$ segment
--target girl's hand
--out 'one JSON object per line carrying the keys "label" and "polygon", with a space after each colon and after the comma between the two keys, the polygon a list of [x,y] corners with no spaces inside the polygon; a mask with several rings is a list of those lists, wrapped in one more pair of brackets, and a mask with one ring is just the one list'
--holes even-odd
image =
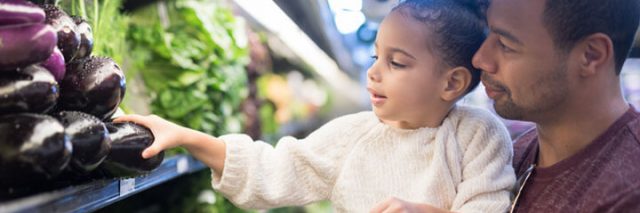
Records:
{"label": "girl's hand", "polygon": [[150,129],[155,138],[153,144],[142,152],[142,157],[146,159],[155,156],[163,150],[179,146],[186,142],[184,139],[190,137],[184,137],[186,128],[173,123],[155,115],[141,116],[143,115],[124,115],[116,118],[113,122],[132,122],[146,127]]}
{"label": "girl's hand", "polygon": [[393,197],[392,197],[375,206],[370,212],[373,213],[441,213],[450,212],[450,211],[442,209],[437,208],[427,204],[419,203],[414,203],[406,201]]}

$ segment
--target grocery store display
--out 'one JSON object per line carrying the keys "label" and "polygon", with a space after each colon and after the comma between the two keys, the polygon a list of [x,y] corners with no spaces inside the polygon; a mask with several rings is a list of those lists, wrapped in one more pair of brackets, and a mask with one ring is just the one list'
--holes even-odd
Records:
{"label": "grocery store display", "polygon": [[26,67],[17,69],[13,71],[9,71],[0,73],[0,114],[8,114],[26,112],[45,113],[51,110],[56,103],[59,96],[59,87],[52,74],[47,70],[41,66],[37,65],[31,65]]}
{"label": "grocery store display", "polygon": [[108,177],[120,177],[144,174],[158,167],[163,159],[163,154],[147,160],[141,158],[141,151],[153,142],[153,134],[142,127],[134,124],[110,124],[108,129],[103,121],[110,120],[123,98],[126,86],[124,73],[111,58],[91,55],[93,47],[93,37],[90,25],[80,17],[73,19],[56,6],[47,4],[39,6],[23,0],[0,0],[0,77],[0,186],[0,201],[18,194],[22,195],[52,188],[46,186],[60,185],[60,181],[79,180],[83,177],[94,178],[98,169],[116,164],[121,168],[128,168],[127,173],[110,172]]}
{"label": "grocery store display", "polygon": [[22,0],[2,0],[0,3],[0,26],[19,24],[23,24],[40,23],[44,22],[45,18],[45,12],[36,5],[30,2]]}
{"label": "grocery store display", "polygon": [[63,55],[64,55],[65,61],[71,61],[74,57],[80,46],[81,39],[80,34],[77,26],[73,20],[68,14],[57,7],[49,4],[46,4],[42,6],[45,12],[46,16],[45,22],[53,27],[56,32],[58,36],[58,42],[57,44]]}
{"label": "grocery store display", "polygon": [[116,111],[125,94],[126,84],[124,74],[118,65],[109,58],[91,56],[87,58],[75,60],[67,64],[65,77],[60,84],[61,91],[60,100],[58,106],[59,110],[72,110],[81,111],[92,115],[104,120],[110,118]]}
{"label": "grocery store display", "polygon": [[137,176],[152,170],[160,165],[164,157],[164,151],[150,158],[146,159],[142,158],[141,152],[151,145],[154,139],[154,137],[150,130],[137,124],[126,122],[128,123],[106,123],[109,134],[111,151],[107,158],[100,167],[110,176],[125,177]]}
{"label": "grocery store display", "polygon": [[86,21],[80,17],[76,16],[73,16],[74,23],[77,25],[79,34],[81,39],[78,51],[75,56],[75,59],[81,59],[89,56],[91,53],[93,49],[93,35],[91,27]]}
{"label": "grocery store display", "polygon": [[56,113],[56,118],[62,123],[65,128],[65,132],[69,138],[73,148],[73,152],[70,166],[76,171],[83,172],[89,172],[96,168],[107,156],[110,151],[110,138],[107,130],[105,124],[95,117],[85,113],[74,111],[63,111],[57,114]]}
{"label": "grocery store display", "polygon": [[0,184],[5,185],[8,183],[19,184],[31,180],[50,178],[60,173],[66,166],[71,158],[72,147],[67,137],[64,133],[64,128],[61,123],[51,116],[39,114],[25,113],[20,114],[13,114],[0,117],[0,160]]}
{"label": "grocery store display", "polygon": [[[141,158],[141,152],[155,140],[149,129],[133,123],[110,123],[111,119],[117,110],[126,113],[155,114],[184,126],[214,135],[218,135],[250,129],[257,138],[263,133],[275,133],[278,127],[275,120],[273,102],[259,94],[259,75],[252,75],[246,33],[247,26],[243,19],[238,19],[224,1],[194,0],[157,1],[135,10],[122,9],[123,0],[66,0],[60,1],[32,0],[35,4],[22,0],[0,0],[0,104],[0,165],[12,164],[0,168],[0,209],[26,200],[31,201],[46,195],[71,191],[87,193],[85,186],[98,191],[110,190],[114,183],[132,183],[130,190],[139,191],[139,182],[155,182],[159,176],[166,177],[169,171],[184,176],[186,169],[198,168],[200,175],[184,184],[189,187],[171,186],[172,195],[162,195],[161,208],[168,212],[246,212],[234,206],[219,194],[214,195],[218,201],[200,203],[201,191],[211,191],[209,169],[183,164],[185,156],[171,156],[186,152],[182,149],[172,149],[148,159]],[[44,140],[45,133],[58,137],[57,153],[64,146],[65,155],[49,153],[47,160],[29,160],[25,163],[15,163],[26,158],[16,156],[29,156],[13,140],[31,141]],[[14,116],[34,116],[48,122],[46,131],[26,124],[17,125]],[[109,205],[116,200],[105,201],[92,195],[93,202]],[[27,204],[38,208],[52,204],[49,200],[44,204]],[[312,106],[303,104],[294,109],[316,109]],[[273,68],[269,64],[260,71],[271,72]],[[29,128],[37,137],[27,137]],[[78,200],[65,195],[61,199]],[[306,66],[302,65],[292,70],[300,70]],[[269,50],[262,49],[264,55]]]}
{"label": "grocery store display", "polygon": [[45,24],[39,23],[33,24],[26,24],[6,25],[0,26],[0,56],[0,71],[5,70],[11,70],[45,60],[50,56],[57,40],[57,36],[51,27]]}
{"label": "grocery store display", "polygon": [[65,65],[65,61],[64,57],[58,47],[55,47],[53,51],[49,57],[44,61],[40,63],[40,65],[47,69],[54,77],[57,82],[60,82],[64,77],[66,70]]}

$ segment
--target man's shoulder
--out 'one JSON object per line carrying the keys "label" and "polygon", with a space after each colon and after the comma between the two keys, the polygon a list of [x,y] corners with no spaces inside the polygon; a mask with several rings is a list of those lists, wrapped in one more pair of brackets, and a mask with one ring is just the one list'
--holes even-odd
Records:
{"label": "man's shoulder", "polygon": [[624,188],[618,188],[614,192],[607,194],[608,196],[602,196],[598,203],[602,204],[592,209],[596,210],[593,212],[625,212],[636,211],[640,210],[640,202],[637,201],[640,200],[640,183],[635,182],[634,185],[628,186],[624,186]]}
{"label": "man's shoulder", "polygon": [[640,112],[636,109],[638,108],[634,108],[633,112],[631,115],[633,118],[627,125],[631,133],[635,140],[637,145],[640,145]]}
{"label": "man's shoulder", "polygon": [[640,112],[634,109],[630,110],[630,112],[623,115],[627,118],[621,118],[626,120],[622,131],[616,131],[615,136],[611,137],[609,142],[605,145],[603,152],[597,154],[606,160],[606,164],[601,165],[602,169],[609,171],[604,171],[603,176],[611,176],[611,178],[620,177],[623,179],[632,178],[637,178],[640,174],[640,167],[638,167],[636,162],[640,161]]}
{"label": "man's shoulder", "polygon": [[514,153],[513,164],[516,174],[520,174],[526,169],[526,165],[532,164],[534,159],[530,158],[531,155],[535,153],[537,145],[536,146],[538,134],[535,127],[528,130],[517,138],[515,139],[514,144]]}
{"label": "man's shoulder", "polygon": [[524,133],[517,137],[514,141],[514,149],[519,149],[513,151],[518,151],[523,152],[531,148],[532,143],[536,142],[537,140],[538,135],[535,127],[525,131]]}
{"label": "man's shoulder", "polygon": [[583,185],[590,185],[592,186],[585,190],[583,195],[585,200],[582,204],[587,209],[626,209],[631,208],[636,210],[640,210],[640,203],[637,202],[640,197],[640,184],[637,180],[640,175],[640,170],[635,162],[640,159],[637,157],[640,153],[635,148],[632,155],[628,155],[616,153],[612,155],[612,159],[608,159],[608,162],[602,165],[597,162],[591,161],[595,166],[582,174],[587,178],[583,181],[577,181]]}
{"label": "man's shoulder", "polygon": [[640,176],[640,167],[636,166],[640,159],[640,113],[636,110],[631,110],[621,118],[623,122],[622,131],[614,127],[615,136],[609,138],[604,146],[584,162],[578,170],[584,171],[585,173],[593,173],[589,175],[594,179],[590,180],[598,187],[592,187],[593,194],[617,194],[626,189],[632,187],[640,187],[640,185],[637,181]]}

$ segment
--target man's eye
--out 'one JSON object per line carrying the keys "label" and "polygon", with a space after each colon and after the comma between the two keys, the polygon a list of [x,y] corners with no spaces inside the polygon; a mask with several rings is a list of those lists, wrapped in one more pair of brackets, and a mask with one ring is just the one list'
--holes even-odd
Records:
{"label": "man's eye", "polygon": [[511,52],[514,50],[512,49],[507,46],[500,40],[498,40],[498,44],[501,49],[506,52]]}

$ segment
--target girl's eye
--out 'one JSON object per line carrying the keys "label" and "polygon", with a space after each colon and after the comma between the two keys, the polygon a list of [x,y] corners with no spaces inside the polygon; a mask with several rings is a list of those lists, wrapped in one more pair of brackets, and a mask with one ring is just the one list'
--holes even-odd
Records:
{"label": "girl's eye", "polygon": [[376,60],[378,59],[378,56],[376,55],[374,55],[370,57],[373,59]]}
{"label": "girl's eye", "polygon": [[391,63],[392,67],[399,68],[405,68],[406,66],[406,65],[393,61],[389,62]]}

